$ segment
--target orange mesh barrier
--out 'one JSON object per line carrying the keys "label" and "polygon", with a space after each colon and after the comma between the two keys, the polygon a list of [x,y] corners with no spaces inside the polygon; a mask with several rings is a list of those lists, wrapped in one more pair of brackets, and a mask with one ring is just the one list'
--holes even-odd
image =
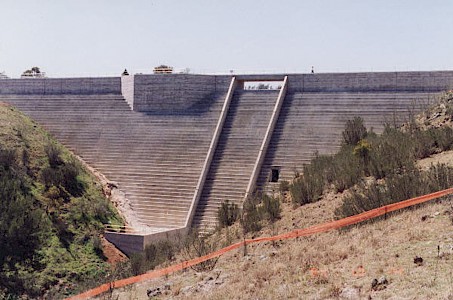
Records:
{"label": "orange mesh barrier", "polygon": [[153,279],[176,272],[208,260],[214,258],[221,256],[225,253],[241,247],[245,244],[249,244],[270,241],[280,240],[312,235],[317,233],[324,232],[355,224],[404,208],[426,202],[453,193],[453,188],[445,190],[399,202],[371,210],[360,214],[310,227],[303,229],[297,229],[293,231],[275,236],[252,239],[248,239],[231,245],[201,257],[196,258],[179,263],[165,268],[152,271],[148,273],[104,284],[81,294],[66,299],[69,300],[79,300],[86,299],[97,296],[110,290],[146,280]]}

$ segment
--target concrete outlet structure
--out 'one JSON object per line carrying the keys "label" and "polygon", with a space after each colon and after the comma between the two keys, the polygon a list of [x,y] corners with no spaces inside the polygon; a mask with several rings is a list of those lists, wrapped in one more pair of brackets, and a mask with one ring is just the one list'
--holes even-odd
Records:
{"label": "concrete outlet structure", "polygon": [[[438,94],[453,88],[453,71],[427,72],[337,73],[326,74],[220,75],[163,74],[147,75],[134,75],[110,78],[10,79],[0,80],[0,101],[10,103],[38,122],[65,145],[109,179],[116,182],[129,200],[139,225],[134,232],[106,232],[107,238],[128,254],[141,250],[150,242],[165,238],[174,238],[186,234],[188,229],[195,226],[205,230],[215,226],[218,207],[225,200],[241,205],[246,196],[258,189],[272,192],[282,180],[290,180],[312,157],[314,153],[327,154],[335,152],[340,147],[341,133],[347,120],[359,115],[364,118],[366,126],[380,133],[386,121],[403,122],[412,113],[435,101]],[[274,90],[244,90],[244,82],[269,82],[278,82],[281,88]]]}

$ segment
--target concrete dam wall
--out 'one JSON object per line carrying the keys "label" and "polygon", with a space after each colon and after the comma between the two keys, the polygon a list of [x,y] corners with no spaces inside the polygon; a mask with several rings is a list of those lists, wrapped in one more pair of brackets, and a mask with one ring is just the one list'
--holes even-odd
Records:
{"label": "concrete dam wall", "polygon": [[76,95],[99,94],[121,94],[121,81],[119,77],[94,77],[92,78],[44,78],[22,79],[8,79],[0,80],[0,94],[5,95],[9,94],[12,95],[16,94],[23,95]]}
{"label": "concrete dam wall", "polygon": [[[453,71],[448,71],[429,72],[335,73],[328,74],[204,75],[178,74],[138,75],[107,78],[14,79],[0,80],[0,100],[16,106],[51,132],[55,137],[111,180],[117,182],[128,198],[138,221],[135,234],[111,233],[107,236],[127,253],[141,250],[145,244],[156,238],[163,238],[174,233],[183,233],[191,226],[210,228],[215,225],[217,209],[226,200],[241,205],[246,194],[256,189],[271,190],[279,184],[269,182],[271,172],[279,172],[279,181],[288,180],[309,161],[315,152],[326,154],[335,152],[339,147],[345,121],[356,116],[363,116],[366,126],[380,132],[385,121],[403,122],[411,114],[434,102],[439,93],[453,88]],[[243,90],[244,82],[278,81],[281,86],[280,90]]]}

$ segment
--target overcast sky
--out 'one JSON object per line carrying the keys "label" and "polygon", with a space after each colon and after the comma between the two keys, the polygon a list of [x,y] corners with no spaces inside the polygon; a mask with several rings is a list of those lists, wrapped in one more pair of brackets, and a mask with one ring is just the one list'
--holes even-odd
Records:
{"label": "overcast sky", "polygon": [[309,72],[313,65],[316,72],[387,71],[402,70],[453,70],[453,0],[293,0],[257,0],[253,1],[243,0],[78,0],[0,0],[0,70],[13,77],[19,77],[22,71],[37,65],[51,77],[119,75],[125,67],[132,73],[151,73],[154,66],[168,64],[179,70],[190,68],[194,73],[261,72]]}

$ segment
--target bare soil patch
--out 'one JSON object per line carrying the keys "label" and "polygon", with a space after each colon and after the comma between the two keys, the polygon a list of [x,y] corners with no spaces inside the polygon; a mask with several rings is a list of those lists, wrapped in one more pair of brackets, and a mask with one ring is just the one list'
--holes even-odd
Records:
{"label": "bare soil patch", "polygon": [[127,260],[128,259],[126,255],[116,248],[113,244],[108,241],[103,237],[101,237],[102,246],[103,254],[107,257],[107,261],[110,265],[115,266],[118,262],[122,262]]}

